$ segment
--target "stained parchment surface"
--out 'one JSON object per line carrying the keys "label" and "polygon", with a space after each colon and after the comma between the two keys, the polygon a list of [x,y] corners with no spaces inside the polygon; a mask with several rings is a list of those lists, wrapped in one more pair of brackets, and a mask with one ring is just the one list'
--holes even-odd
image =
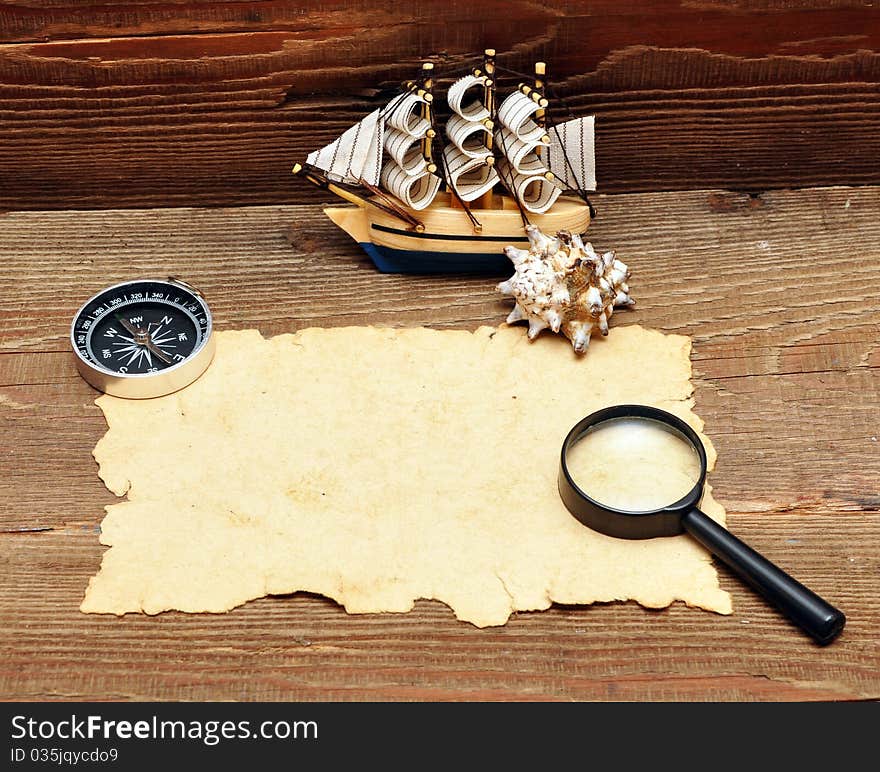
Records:
{"label": "stained parchment surface", "polygon": [[[558,497],[556,478],[561,441],[573,424],[593,410],[615,403],[646,403],[672,411],[700,431],[703,423],[693,412],[689,338],[631,326],[613,328],[607,339],[594,339],[586,356],[576,357],[566,340],[547,334],[530,344],[521,327],[481,328],[475,332],[361,327],[307,330],[266,340],[255,330],[217,332],[217,355],[205,376],[179,393],[151,400],[98,399],[110,428],[93,451],[107,488],[126,499],[107,508],[100,542],[110,546],[80,608],[92,613],[222,612],[262,595],[308,591],[335,598],[349,613],[406,612],[419,597],[448,603],[458,618],[480,626],[504,624],[513,611],[547,609],[552,602],[575,604],[631,599],[654,609],[677,601],[730,614],[730,597],[720,589],[709,555],[687,536],[640,541],[617,540],[591,531],[571,517]],[[724,509],[707,494],[703,510],[723,523]],[[704,436],[711,467],[716,457]]]}

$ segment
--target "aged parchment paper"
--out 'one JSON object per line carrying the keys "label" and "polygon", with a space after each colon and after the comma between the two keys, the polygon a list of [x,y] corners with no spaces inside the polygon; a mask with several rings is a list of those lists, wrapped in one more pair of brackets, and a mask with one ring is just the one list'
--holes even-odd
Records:
{"label": "aged parchment paper", "polygon": [[[110,428],[93,451],[108,489],[128,499],[108,507],[100,542],[110,546],[80,608],[93,613],[221,612],[263,595],[308,591],[332,597],[352,613],[408,611],[419,597],[448,603],[458,618],[480,626],[504,624],[513,611],[546,609],[553,602],[572,604],[631,599],[650,607],[663,607],[675,601],[730,614],[730,597],[720,589],[709,555],[686,536],[642,541],[618,540],[592,532],[569,515],[558,497],[556,481],[559,448],[569,428],[589,412],[613,403],[640,402],[671,410],[700,431],[703,422],[691,412],[690,339],[631,326],[613,328],[608,338],[594,340],[586,356],[575,356],[567,340],[547,334],[530,344],[521,327],[481,328],[475,332],[363,327],[307,330],[266,340],[255,330],[217,333],[217,358],[201,379],[181,392],[153,400],[126,400],[104,395],[98,401]],[[707,493],[703,510],[723,523],[724,511]],[[716,454],[704,436],[711,465]]]}

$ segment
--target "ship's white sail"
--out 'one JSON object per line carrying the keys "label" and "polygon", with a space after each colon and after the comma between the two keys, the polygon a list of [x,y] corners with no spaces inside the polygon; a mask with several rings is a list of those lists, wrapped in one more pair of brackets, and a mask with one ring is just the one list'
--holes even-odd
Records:
{"label": "ship's white sail", "polygon": [[447,101],[453,113],[446,124],[445,130],[450,143],[444,147],[443,154],[448,182],[460,199],[466,202],[473,201],[491,190],[498,181],[498,176],[492,164],[493,153],[489,146],[492,131],[483,122],[490,118],[490,112],[479,98],[487,82],[487,76],[468,75],[457,80],[447,91]]}
{"label": "ship's white sail", "polygon": [[465,157],[484,160],[492,155],[492,151],[487,146],[486,140],[489,135],[489,131],[481,122],[471,121],[458,115],[452,115],[446,123],[446,134],[449,139]]}
{"label": "ship's white sail", "polygon": [[387,107],[385,148],[389,157],[382,167],[380,181],[383,188],[412,209],[419,210],[426,208],[435,198],[440,186],[440,179],[429,171],[420,145],[432,126],[422,113],[426,100],[416,92],[410,92],[398,98]]}
{"label": "ship's white sail", "polygon": [[538,156],[537,149],[549,146],[543,134],[538,140],[527,142],[522,141],[510,130],[503,126],[495,133],[496,145],[516,170],[521,173],[534,172],[539,168],[545,172],[547,168]]}
{"label": "ship's white sail", "polygon": [[545,130],[533,120],[534,113],[542,109],[540,105],[518,90],[510,94],[499,106],[497,116],[500,123],[511,131],[522,142],[539,142],[546,134]]}
{"label": "ship's white sail", "polygon": [[382,110],[376,110],[346,131],[332,143],[310,154],[307,158],[307,163],[321,170],[333,181],[351,184],[359,184],[362,179],[373,185],[378,184],[380,177],[384,124],[380,118]]}
{"label": "ship's white sail", "polygon": [[459,116],[470,121],[481,121],[490,117],[490,112],[473,92],[484,88],[487,81],[486,76],[467,75],[459,79],[451,85],[447,92],[447,101],[451,109]]}
{"label": "ship's white sail", "polygon": [[385,108],[375,111],[349,129],[333,142],[308,156],[307,162],[325,173],[330,180],[355,185],[366,183],[372,186],[380,185],[413,209],[422,209],[429,205],[439,191],[440,179],[427,171],[427,164],[421,152],[420,143],[432,126],[421,114],[425,99],[414,92],[395,97]]}
{"label": "ship's white sail", "polygon": [[540,161],[534,171],[523,173],[518,172],[508,160],[502,158],[497,163],[498,173],[503,184],[514,193],[520,203],[527,211],[538,214],[545,212],[553,206],[562,191],[557,185],[545,178],[546,169]]}
{"label": "ship's white sail", "polygon": [[515,91],[504,100],[498,110],[499,127],[495,134],[496,143],[504,157],[497,163],[500,180],[517,198],[525,210],[539,215],[553,206],[562,191],[559,185],[545,176],[550,171],[545,160],[549,143],[545,129],[534,120],[535,113],[542,108],[538,103],[519,91]]}
{"label": "ship's white sail", "polygon": [[467,202],[473,201],[491,190],[498,181],[498,176],[494,166],[488,165],[484,157],[470,157],[466,155],[453,145],[447,145],[443,150],[446,169],[449,183],[461,199]]}
{"label": "ship's white sail", "polygon": [[422,152],[421,137],[415,137],[407,133],[390,128],[385,130],[385,138],[384,147],[391,159],[409,175],[413,176],[425,173],[427,169],[427,163]]}
{"label": "ship's white sail", "polygon": [[548,157],[548,167],[566,188],[592,191],[596,190],[595,164],[594,115],[571,120],[553,127],[549,130],[550,142]]}
{"label": "ship's white sail", "polygon": [[440,179],[435,175],[428,172],[418,175],[411,175],[393,161],[389,161],[382,169],[381,182],[383,188],[414,210],[421,210],[427,207],[436,196],[440,185]]}
{"label": "ship's white sail", "polygon": [[385,120],[388,126],[413,137],[420,138],[424,137],[430,128],[430,123],[421,115],[422,107],[427,101],[417,93],[411,92],[398,97],[390,103],[386,109]]}

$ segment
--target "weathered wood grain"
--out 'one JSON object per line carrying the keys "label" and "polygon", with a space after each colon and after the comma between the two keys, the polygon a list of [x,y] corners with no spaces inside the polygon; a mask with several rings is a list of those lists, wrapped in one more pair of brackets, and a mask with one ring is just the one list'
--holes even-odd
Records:
{"label": "weathered wood grain", "polygon": [[256,601],[225,615],[106,618],[81,615],[76,609],[103,551],[96,539],[103,506],[116,499],[100,485],[90,451],[106,428],[91,391],[77,376],[67,349],[68,321],[81,301],[105,284],[135,276],[177,274],[203,288],[220,329],[256,327],[268,336],[312,325],[387,324],[468,328],[501,322],[507,307],[488,278],[387,276],[377,273],[356,247],[312,206],[269,206],[234,209],[9,213],[0,217],[0,502],[0,695],[28,698],[218,699],[880,699],[880,311],[880,188],[836,188],[748,195],[715,191],[601,196],[591,237],[598,248],[614,247],[633,268],[637,310],[615,314],[614,324],[634,322],[693,336],[697,409],[720,453],[711,481],[736,533],[847,611],[845,636],[826,650],[814,647],[724,572],[721,583],[734,594],[735,614],[728,619],[681,607],[653,613],[627,603],[519,615],[503,628],[479,631],[456,621],[442,604],[421,602],[412,614],[350,617],[328,600],[302,595]]}
{"label": "weathered wood grain", "polygon": [[561,101],[555,117],[596,112],[600,187],[608,192],[726,187],[752,191],[793,186],[878,183],[880,143],[880,8],[860,0],[786,2],[679,2],[675,0],[583,3],[566,0],[537,4],[525,0],[464,4],[427,0],[410,4],[334,0],[328,3],[171,2],[145,3],[0,2],[0,104],[0,208],[25,209],[315,202],[315,193],[289,177],[289,167],[382,101],[380,92],[413,75],[420,57],[433,56],[441,75],[472,61],[487,44],[499,49],[499,64],[523,71],[537,58],[546,58]]}
{"label": "weathered wood grain", "polygon": [[[21,42],[89,38],[259,31],[344,30],[385,26],[405,29],[416,26],[437,39],[427,41],[437,44],[449,33],[439,28],[456,24],[459,42],[485,33],[511,35],[511,43],[524,47],[535,31],[526,26],[574,18],[589,19],[597,34],[625,36],[632,21],[641,19],[651,35],[668,34],[685,44],[695,35],[718,42],[722,50],[752,53],[769,43],[783,48],[797,48],[800,40],[819,47],[823,55],[844,51],[852,39],[866,39],[875,31],[864,27],[865,13],[874,6],[870,0],[700,0],[682,3],[676,0],[593,0],[588,3],[571,0],[555,0],[535,5],[518,0],[485,0],[468,4],[418,0],[404,5],[394,0],[305,0],[294,4],[281,0],[125,0],[109,3],[92,0],[0,0],[0,24],[5,42]],[[582,46],[580,56],[589,57],[592,51]],[[763,25],[745,23],[763,18]]]}
{"label": "weathered wood grain", "polygon": [[3,635],[0,694],[35,699],[71,699],[86,695],[98,699],[492,700],[649,699],[825,700],[875,698],[880,694],[877,624],[880,606],[870,573],[880,557],[880,515],[863,516],[860,533],[867,541],[856,548],[839,529],[827,534],[830,519],[782,515],[773,518],[739,519],[738,524],[768,555],[793,532],[800,543],[786,546],[786,561],[819,591],[830,593],[851,614],[846,632],[831,648],[821,649],[801,639],[758,600],[725,576],[724,585],[736,593],[737,614],[725,618],[677,605],[664,612],[649,612],[631,603],[578,608],[558,607],[545,612],[520,614],[502,628],[480,630],[456,621],[446,606],[422,601],[407,615],[348,616],[330,600],[301,594],[255,601],[228,614],[198,617],[175,613],[158,616],[94,617],[77,612],[84,580],[100,559],[94,528],[69,527],[57,532],[4,537],[3,586],[0,602]]}

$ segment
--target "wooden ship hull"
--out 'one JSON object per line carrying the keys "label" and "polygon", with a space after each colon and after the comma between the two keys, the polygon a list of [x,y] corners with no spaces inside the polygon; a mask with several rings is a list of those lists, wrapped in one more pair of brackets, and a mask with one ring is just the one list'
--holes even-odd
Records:
{"label": "wooden ship hull", "polygon": [[[411,212],[425,228],[420,230],[409,227],[406,223],[374,206],[353,206],[330,207],[324,210],[328,217],[358,243],[380,271],[387,273],[420,274],[463,273],[502,274],[511,272],[511,265],[503,250],[507,245],[527,249],[528,243],[519,209],[513,199],[507,196],[493,195],[487,207],[473,210],[483,229],[478,234],[464,210],[453,202],[448,193],[441,193],[426,209]],[[551,210],[543,214],[529,214],[529,221],[547,234],[563,230],[579,234],[585,232],[590,222],[589,206],[580,199],[562,196]]]}

